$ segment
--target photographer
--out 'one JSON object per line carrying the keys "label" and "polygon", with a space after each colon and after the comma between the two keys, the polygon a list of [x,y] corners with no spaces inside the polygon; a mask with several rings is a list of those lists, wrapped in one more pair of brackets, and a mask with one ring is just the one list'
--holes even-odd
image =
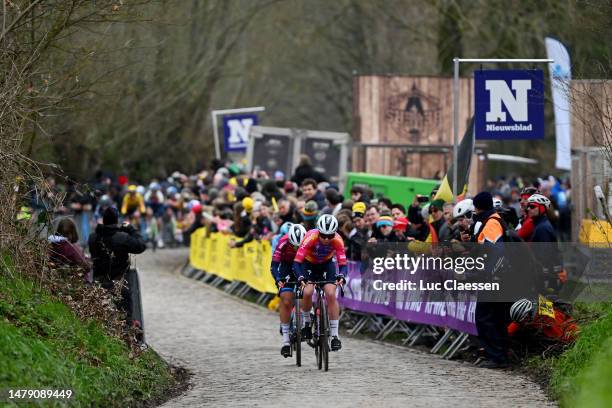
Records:
{"label": "photographer", "polygon": [[473,214],[475,210],[471,199],[464,199],[455,206],[453,210],[453,218],[455,222],[453,227],[450,242],[457,242],[468,241],[470,238],[470,233],[472,224]]}
{"label": "photographer", "polygon": [[[89,248],[93,263],[93,279],[107,290],[112,290],[117,282],[122,281],[130,266],[129,254],[138,254],[144,252],[146,244],[138,232],[133,226],[126,223],[118,225],[119,215],[117,209],[110,207],[103,212],[103,224],[98,224],[94,232],[89,237]],[[128,313],[128,322],[131,322],[131,308],[129,288],[123,287],[121,292],[122,296],[118,306],[120,310]]]}

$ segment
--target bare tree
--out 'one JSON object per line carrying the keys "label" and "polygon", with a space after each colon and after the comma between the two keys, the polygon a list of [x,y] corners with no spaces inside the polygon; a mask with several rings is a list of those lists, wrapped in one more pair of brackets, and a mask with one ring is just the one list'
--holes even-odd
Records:
{"label": "bare tree", "polygon": [[[22,212],[22,208],[34,198],[44,198],[45,213],[50,213],[61,198],[51,195],[40,164],[29,157],[39,139],[39,134],[47,134],[44,124],[47,116],[60,114],[75,99],[79,97],[90,84],[79,80],[79,69],[87,59],[87,53],[76,47],[61,49],[78,31],[102,24],[114,22],[131,14],[132,7],[138,7],[137,2],[125,7],[111,1],[58,0],[52,1],[29,0],[2,2],[2,30],[0,34],[0,158],[3,164],[0,180],[2,211],[0,215],[0,247],[7,251],[20,270],[41,271],[37,267],[44,263],[45,251],[39,249],[45,245],[32,230],[32,222],[45,223],[48,219],[38,219]],[[61,53],[68,53],[73,57],[63,59],[60,64],[56,58]],[[53,165],[45,165],[45,171],[53,170]],[[30,250],[30,257],[23,253]]]}
{"label": "bare tree", "polygon": [[[209,109],[256,105],[266,105],[265,120],[274,125],[348,131],[352,130],[352,82],[354,73],[377,74],[450,75],[449,66],[455,53],[465,57],[540,57],[544,54],[543,38],[551,34],[571,46],[576,76],[586,77],[594,62],[603,62],[611,47],[599,40],[611,36],[612,9],[606,0],[579,3],[575,0],[531,2],[527,0],[493,1],[438,0],[434,1],[388,0],[356,1],[193,0],[189,1],[143,0],[139,3],[83,0],[21,1],[5,3],[2,45],[11,57],[0,62],[9,69],[11,59],[38,50],[30,65],[26,60],[15,65],[29,68],[20,74],[31,79],[23,82],[26,92],[21,105],[28,108],[22,149],[37,158],[59,161],[69,174],[79,178],[102,166],[146,178],[179,169],[193,171],[212,155],[212,132],[209,121]],[[501,147],[546,158],[545,163],[552,163],[553,132],[548,131],[545,143],[534,145],[516,144]],[[12,75],[6,68],[1,75]]]}

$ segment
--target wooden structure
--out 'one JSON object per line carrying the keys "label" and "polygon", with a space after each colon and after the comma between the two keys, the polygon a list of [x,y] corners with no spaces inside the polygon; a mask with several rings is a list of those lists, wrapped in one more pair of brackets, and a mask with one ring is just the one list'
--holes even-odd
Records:
{"label": "wooden structure", "polygon": [[[358,143],[370,145],[409,144],[423,147],[423,149],[381,148],[369,146],[363,151],[353,150],[352,170],[389,175],[431,178],[435,175],[444,175],[452,161],[452,151],[453,135],[452,78],[438,77],[394,76],[354,76],[354,119],[353,140]],[[473,82],[471,78],[461,78],[460,83],[460,124],[459,133],[461,138],[473,113]],[[478,157],[473,157],[473,164],[478,163]]]}
{"label": "wooden structure", "polygon": [[572,107],[572,149],[586,147],[601,146],[605,145],[605,140],[612,144],[612,80],[573,80],[571,83],[570,95]]}

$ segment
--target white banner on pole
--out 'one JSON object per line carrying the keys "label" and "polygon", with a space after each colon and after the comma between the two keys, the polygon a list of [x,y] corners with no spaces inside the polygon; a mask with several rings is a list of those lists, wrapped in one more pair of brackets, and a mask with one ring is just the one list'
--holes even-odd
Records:
{"label": "white banner on pole", "polygon": [[548,58],[555,62],[549,63],[549,68],[551,80],[552,95],[554,107],[556,138],[556,168],[566,170],[571,170],[571,107],[569,97],[569,86],[571,78],[571,74],[570,57],[568,51],[562,43],[555,39],[547,37],[545,42]]}

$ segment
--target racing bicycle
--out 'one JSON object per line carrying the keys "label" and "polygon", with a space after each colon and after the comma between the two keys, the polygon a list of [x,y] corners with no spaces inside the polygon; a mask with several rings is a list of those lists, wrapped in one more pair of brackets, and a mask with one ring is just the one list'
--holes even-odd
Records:
{"label": "racing bicycle", "polygon": [[[316,302],[314,305],[314,315],[312,321],[313,336],[309,345],[314,348],[317,366],[319,370],[323,369],[328,372],[329,366],[329,352],[331,348],[330,343],[330,328],[329,319],[327,311],[327,305],[323,288],[327,284],[332,284],[336,285],[336,281],[316,281],[307,283],[314,284],[316,296]],[[340,284],[341,296],[344,296],[343,288]]]}

